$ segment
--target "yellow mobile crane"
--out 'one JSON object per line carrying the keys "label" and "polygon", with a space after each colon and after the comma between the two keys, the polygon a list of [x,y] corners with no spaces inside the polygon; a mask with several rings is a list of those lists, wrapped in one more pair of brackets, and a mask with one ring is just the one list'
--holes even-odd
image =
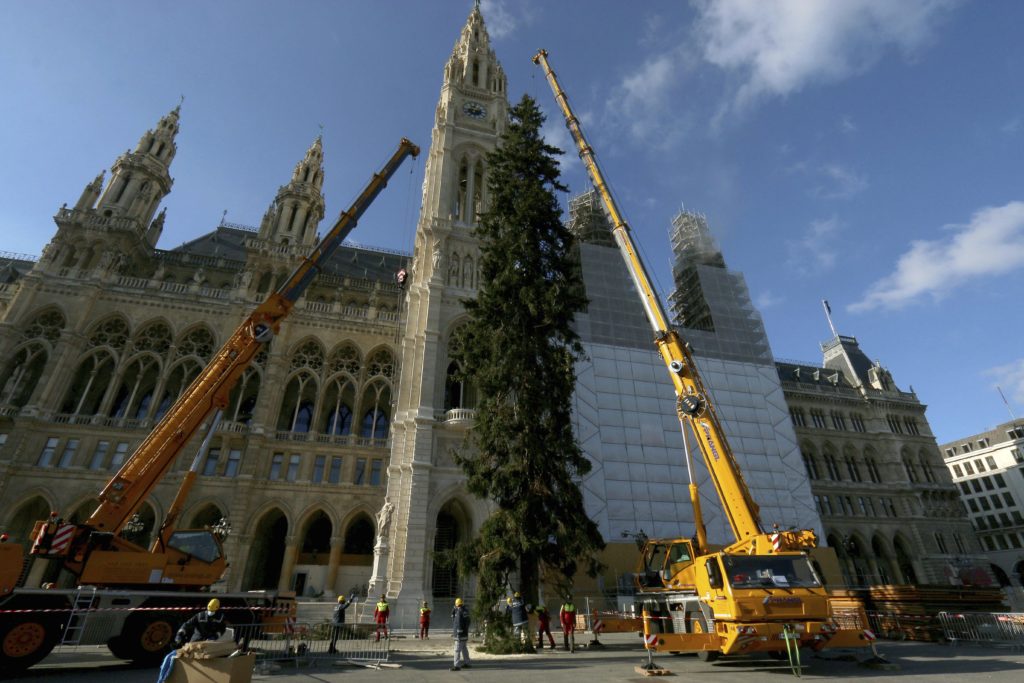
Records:
{"label": "yellow mobile crane", "polygon": [[613,225],[612,233],[639,294],[654,335],[654,341],[673,381],[680,427],[687,425],[696,439],[736,541],[721,550],[712,551],[707,540],[692,463],[687,452],[687,466],[690,473],[689,495],[696,526],[694,539],[640,539],[641,557],[637,581],[644,612],[652,616],[643,623],[648,649],[676,652],[695,651],[706,661],[725,655],[759,652],[784,653],[795,644],[815,648],[868,646],[870,636],[859,629],[838,629],[831,613],[829,597],[819,572],[807,554],[818,543],[813,530],[763,530],[758,509],[743,478],[689,348],[671,326],[633,242],[630,231],[604,179],[593,152],[548,61],[545,49],[532,58],[544,71],[583,162]]}
{"label": "yellow mobile crane", "polygon": [[[217,529],[184,530],[176,526],[201,462],[235,385],[253,358],[279,332],[281,323],[406,157],[417,157],[420,149],[404,137],[395,153],[290,277],[245,319],[100,493],[98,508],[80,525],[63,521],[56,512],[34,526],[31,556],[55,561],[76,577],[78,587],[67,591],[19,588],[25,559],[20,544],[0,543],[0,672],[6,674],[29,667],[44,658],[56,644],[106,644],[117,657],[144,662],[157,661],[166,652],[181,620],[207,604],[207,590],[222,577],[227,565]],[[212,414],[207,434],[179,489],[149,550],[118,535]],[[282,617],[294,609],[294,598],[257,592],[219,595],[232,623],[267,622],[266,613]],[[102,634],[86,626],[86,617],[94,611],[110,611]]]}

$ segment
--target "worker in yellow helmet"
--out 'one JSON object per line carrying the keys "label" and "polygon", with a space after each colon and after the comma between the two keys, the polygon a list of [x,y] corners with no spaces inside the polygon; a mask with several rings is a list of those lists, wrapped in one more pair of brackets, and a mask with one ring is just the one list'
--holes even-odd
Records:
{"label": "worker in yellow helmet", "polygon": [[450,670],[455,671],[471,667],[468,649],[468,643],[470,620],[470,615],[461,598],[457,598],[452,613],[453,635],[455,642],[453,664]]}
{"label": "worker in yellow helmet", "polygon": [[182,624],[175,637],[173,644],[174,648],[165,658],[161,667],[157,683],[163,683],[170,675],[173,665],[173,661],[179,649],[189,642],[217,640],[226,632],[227,626],[219,598],[213,598],[208,601],[206,610],[199,612]]}

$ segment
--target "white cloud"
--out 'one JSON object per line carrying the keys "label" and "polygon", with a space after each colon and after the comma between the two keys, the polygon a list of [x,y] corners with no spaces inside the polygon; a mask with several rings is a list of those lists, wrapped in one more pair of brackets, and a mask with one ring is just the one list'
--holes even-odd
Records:
{"label": "white cloud", "polygon": [[798,240],[787,241],[788,256],[786,265],[791,269],[805,275],[823,272],[829,270],[835,265],[837,254],[834,242],[842,223],[835,215],[830,218],[812,221]]}
{"label": "white cloud", "polygon": [[784,96],[798,91],[808,84],[835,82],[870,69],[891,46],[911,56],[929,42],[938,23],[957,0],[726,0],[695,0],[698,16],[697,35],[703,38],[703,56],[709,62],[739,75],[741,80],[732,97],[732,106],[741,110],[765,96]]}
{"label": "white cloud", "polygon": [[858,127],[850,115],[845,115],[840,119],[839,128],[843,133],[850,134],[854,133],[858,131]]}
{"label": "white cloud", "polygon": [[849,306],[850,311],[869,311],[877,308],[899,309],[929,294],[937,300],[964,282],[982,277],[1000,275],[1024,267],[1024,201],[1015,201],[999,207],[986,207],[974,213],[969,224],[947,226],[953,233],[952,237],[935,240],[917,240],[912,242],[908,251],[900,257],[893,272],[871,285],[862,300]]}
{"label": "white cloud", "polygon": [[985,370],[984,375],[995,378],[994,386],[998,386],[1007,395],[1016,402],[1024,405],[1024,357],[1008,364]]}
{"label": "white cloud", "polygon": [[826,180],[826,184],[817,188],[816,194],[827,199],[847,199],[859,193],[867,188],[868,184],[865,178],[849,170],[838,164],[834,163],[821,166],[820,171]]}
{"label": "white cloud", "polygon": [[769,290],[765,290],[756,295],[754,302],[757,309],[764,309],[774,307],[784,302],[785,298],[775,294]]}
{"label": "white cloud", "polygon": [[1007,122],[1001,127],[1001,131],[1009,135],[1016,135],[1021,129],[1022,123],[1020,117],[1015,117]]}
{"label": "white cloud", "polygon": [[488,35],[494,39],[500,39],[513,33],[518,27],[517,15],[523,13],[510,11],[506,8],[504,0],[481,0],[481,11],[485,21]]}
{"label": "white cloud", "polygon": [[670,108],[670,97],[674,89],[681,83],[685,62],[678,49],[651,57],[631,73],[623,77],[618,87],[611,90],[616,94],[606,101],[606,111],[616,124],[624,126],[630,136],[637,141],[664,149],[674,145],[692,125],[691,116]]}

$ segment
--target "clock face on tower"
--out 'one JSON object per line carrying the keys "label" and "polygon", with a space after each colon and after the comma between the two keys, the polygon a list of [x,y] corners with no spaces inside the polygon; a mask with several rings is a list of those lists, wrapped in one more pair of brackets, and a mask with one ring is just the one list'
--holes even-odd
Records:
{"label": "clock face on tower", "polygon": [[468,101],[463,105],[463,110],[466,115],[472,118],[478,119],[482,119],[486,117],[487,111],[483,104],[472,101]]}

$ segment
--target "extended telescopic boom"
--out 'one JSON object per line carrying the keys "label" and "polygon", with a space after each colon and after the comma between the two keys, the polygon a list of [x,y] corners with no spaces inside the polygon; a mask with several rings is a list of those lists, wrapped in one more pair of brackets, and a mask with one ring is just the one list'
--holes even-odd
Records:
{"label": "extended telescopic boom", "polygon": [[[669,324],[667,316],[634,244],[629,229],[605,181],[594,154],[571,107],[548,62],[546,50],[540,50],[533,58],[534,63],[542,67],[578,149],[580,156],[612,222],[612,233],[632,279],[639,293],[659,351],[670,372],[677,398],[677,410],[681,423],[688,422],[698,442],[737,543],[750,542],[764,534],[758,515],[759,508],[749,492],[700,377],[690,351]],[[698,494],[691,469],[689,492],[695,515],[697,542],[701,554],[708,551]]]}
{"label": "extended telescopic boom", "polygon": [[[348,210],[342,213],[332,228],[278,290],[272,294],[243,321],[206,367],[171,407],[149,435],[110,481],[99,496],[100,504],[81,528],[117,533],[166,473],[178,455],[212,413],[227,407],[232,389],[260,348],[271,340],[279,330],[281,323],[333,253],[343,241],[406,157],[419,155],[419,147],[403,137],[396,152],[373,178]],[[157,543],[164,542],[173,530],[179,500],[183,500],[196,474],[193,470],[187,474],[168,519],[163,526]]]}

